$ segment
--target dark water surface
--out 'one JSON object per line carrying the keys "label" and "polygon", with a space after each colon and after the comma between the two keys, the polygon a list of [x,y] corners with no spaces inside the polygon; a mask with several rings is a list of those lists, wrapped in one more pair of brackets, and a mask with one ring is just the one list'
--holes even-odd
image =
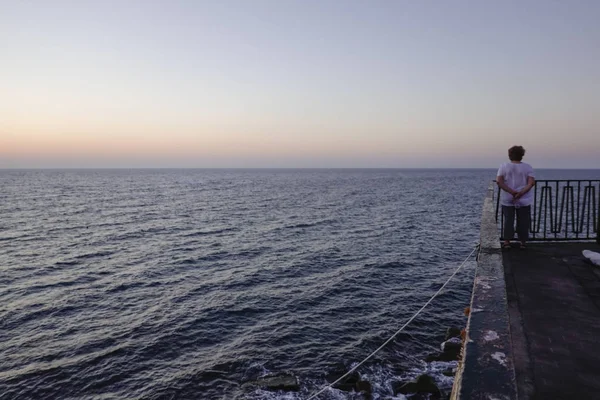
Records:
{"label": "dark water surface", "polygon": [[[374,350],[404,323],[440,286],[476,244],[484,191],[496,170],[76,170],[16,171],[4,170],[0,172],[0,397],[9,399],[128,399],[303,399],[324,384],[330,375],[340,374]],[[443,388],[449,388],[453,380],[438,373],[448,365],[426,364],[422,358],[438,348],[448,325],[464,326],[463,308],[469,303],[474,263],[470,261],[449,287],[399,338],[359,371],[374,386],[375,398],[392,398],[391,383],[429,370]],[[303,386],[300,393],[270,393],[244,384],[263,375],[285,371],[295,374]],[[330,389],[324,397],[336,400],[362,397]],[[560,177],[580,171],[546,171],[544,178]]]}

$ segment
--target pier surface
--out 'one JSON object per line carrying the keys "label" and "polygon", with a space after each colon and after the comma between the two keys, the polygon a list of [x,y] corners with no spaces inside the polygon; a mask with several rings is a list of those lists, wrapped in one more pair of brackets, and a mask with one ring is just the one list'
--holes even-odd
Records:
{"label": "pier surface", "polygon": [[528,245],[528,250],[520,250],[516,247],[502,253],[505,274],[511,337],[518,394],[520,399],[600,399],[600,269],[584,261],[581,250],[588,249],[600,253],[600,246],[595,243],[537,243]]}

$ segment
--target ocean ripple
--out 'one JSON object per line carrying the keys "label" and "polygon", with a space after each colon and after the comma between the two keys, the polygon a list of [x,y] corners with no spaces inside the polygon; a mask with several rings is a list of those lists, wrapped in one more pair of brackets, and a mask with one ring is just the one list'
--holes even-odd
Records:
{"label": "ocean ripple", "polygon": [[[10,399],[126,399],[302,399],[370,353],[402,325],[438,288],[471,250],[477,240],[480,209],[484,192],[495,171],[473,170],[114,170],[46,171],[0,171],[0,397]],[[391,382],[426,371],[439,375],[443,367],[423,362],[423,357],[442,342],[446,327],[466,324],[461,311],[469,302],[474,262],[470,262],[445,292],[399,337],[359,371],[380,397],[392,396]],[[245,384],[264,375],[287,371],[296,375],[302,384],[300,393],[268,392]],[[352,394],[330,390],[330,399],[355,398]],[[452,380],[439,382],[446,391]]]}

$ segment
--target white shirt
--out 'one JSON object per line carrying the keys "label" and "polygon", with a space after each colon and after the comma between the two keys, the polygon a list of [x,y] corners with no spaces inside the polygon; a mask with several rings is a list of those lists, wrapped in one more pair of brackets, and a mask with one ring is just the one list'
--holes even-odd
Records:
{"label": "white shirt", "polygon": [[[533,168],[528,164],[523,162],[517,163],[508,162],[501,165],[496,176],[502,176],[506,185],[516,191],[520,191],[527,185],[528,177],[535,177]],[[530,206],[533,202],[533,189],[524,194],[519,200],[514,201],[513,195],[501,189],[501,204],[505,206]]]}

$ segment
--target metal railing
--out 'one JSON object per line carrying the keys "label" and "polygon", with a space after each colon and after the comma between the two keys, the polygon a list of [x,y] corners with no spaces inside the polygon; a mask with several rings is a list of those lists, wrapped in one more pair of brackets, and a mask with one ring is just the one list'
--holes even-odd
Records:
{"label": "metal railing", "polygon": [[[534,193],[534,199],[531,207],[530,240],[543,241],[596,240],[600,244],[600,180],[537,180],[535,186],[531,189]],[[503,228],[504,215],[500,206],[500,190],[496,187],[496,222],[500,224],[501,240],[504,236]]]}

